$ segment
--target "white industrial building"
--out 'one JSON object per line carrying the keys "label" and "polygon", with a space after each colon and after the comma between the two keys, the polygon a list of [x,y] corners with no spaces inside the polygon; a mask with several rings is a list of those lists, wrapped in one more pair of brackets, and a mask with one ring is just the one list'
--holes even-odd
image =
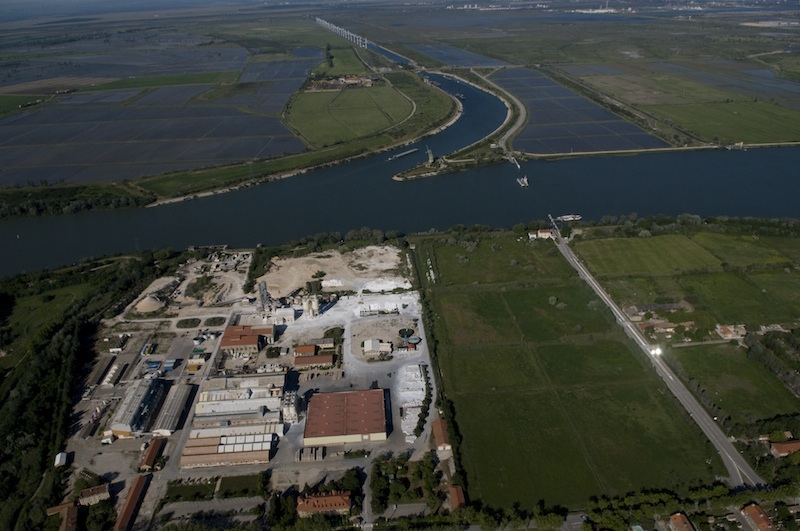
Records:
{"label": "white industrial building", "polygon": [[190,438],[187,442],[181,457],[181,468],[189,468],[222,466],[242,464],[260,464],[269,462],[272,446],[273,434],[259,434],[257,435],[204,437],[200,438]]}
{"label": "white industrial building", "polygon": [[202,401],[198,402],[195,408],[195,416],[218,415],[235,415],[244,414],[261,411],[271,411],[275,410],[280,411],[282,401],[280,397],[266,397],[264,398],[241,399],[233,400],[209,401]]}
{"label": "white industrial building", "polygon": [[170,436],[178,428],[180,420],[186,412],[188,405],[188,401],[194,386],[183,383],[177,383],[172,385],[167,395],[162,408],[152,428],[153,432],[166,437]]}
{"label": "white industrial building", "polygon": [[186,468],[268,463],[275,437],[284,435],[282,416],[284,405],[283,394],[286,372],[282,371],[245,378],[216,378],[204,382],[198,395],[192,429],[180,460],[181,467]]}
{"label": "white industrial building", "polygon": [[235,427],[227,426],[211,428],[193,429],[190,432],[189,439],[201,439],[217,437],[249,435],[270,434],[274,434],[279,436],[283,435],[283,425],[279,423],[263,423],[256,425],[237,426]]}
{"label": "white industrial building", "polygon": [[284,394],[282,401],[282,411],[283,421],[287,423],[296,423],[299,421],[298,414],[298,400],[296,391],[289,391]]}
{"label": "white industrial building", "polygon": [[378,339],[369,339],[364,342],[363,350],[365,354],[378,354],[383,353],[390,354],[393,349],[392,342],[384,342]]}
{"label": "white industrial building", "polygon": [[243,378],[216,378],[204,382],[195,407],[195,418],[211,416],[235,418],[240,415],[244,415],[252,417],[262,415],[269,411],[281,412],[282,398],[286,372],[277,372],[269,374]]}
{"label": "white industrial building", "polygon": [[110,429],[114,436],[122,438],[129,438],[140,432],[147,431],[159,410],[164,397],[164,386],[161,380],[153,378],[136,380],[127,390],[125,396],[119,405],[110,424]]}
{"label": "white industrial building", "polygon": [[278,308],[272,311],[271,316],[271,321],[273,325],[279,325],[290,324],[295,322],[296,314],[294,307],[284,307],[282,308]]}

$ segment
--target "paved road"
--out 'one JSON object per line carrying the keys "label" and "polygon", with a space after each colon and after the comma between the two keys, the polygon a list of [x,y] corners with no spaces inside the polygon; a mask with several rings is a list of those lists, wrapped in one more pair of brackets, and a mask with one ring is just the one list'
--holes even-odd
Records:
{"label": "paved road", "polygon": [[658,374],[715,447],[729,472],[728,482],[733,486],[748,485],[762,485],[767,484],[751,467],[736,449],[720,428],[700,404],[654,350],[657,345],[650,345],[639,329],[621,310],[573,252],[566,241],[561,238],[557,225],[552,223],[556,236],[556,246],[571,266],[576,269],[579,275],[594,291],[609,308],[624,331],[641,349],[652,363]]}

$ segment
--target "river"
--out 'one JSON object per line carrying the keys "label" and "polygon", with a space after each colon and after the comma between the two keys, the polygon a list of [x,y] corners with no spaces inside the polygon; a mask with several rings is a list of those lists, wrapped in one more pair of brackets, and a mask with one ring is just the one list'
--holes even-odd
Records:
{"label": "river", "polygon": [[[408,233],[463,225],[480,224],[502,227],[572,212],[593,220],[607,214],[684,214],[774,217],[798,217],[800,148],[769,148],[740,151],[725,150],[642,154],[634,156],[604,156],[522,163],[521,171],[509,163],[407,182],[392,181],[392,175],[425,160],[428,146],[437,157],[474,142],[494,130],[503,120],[507,111],[499,100],[471,86],[442,79],[443,89],[465,95],[463,116],[453,126],[414,145],[289,178],[231,192],[158,207],[81,213],[72,215],[14,219],[0,222],[0,240],[5,260],[0,260],[0,276],[54,267],[109,254],[167,247],[182,248],[192,245],[227,244],[233,247],[280,244],[311,234],[327,231],[346,231],[364,226]],[[388,163],[386,157],[418,146],[417,152]],[[520,189],[515,178],[526,173],[531,187]]]}

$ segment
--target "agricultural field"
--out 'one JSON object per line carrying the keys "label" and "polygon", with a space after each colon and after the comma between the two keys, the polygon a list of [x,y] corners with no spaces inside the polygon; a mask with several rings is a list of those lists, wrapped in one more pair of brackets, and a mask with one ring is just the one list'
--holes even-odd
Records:
{"label": "agricultural field", "polygon": [[795,270],[798,242],[791,238],[762,238],[746,235],[700,232],[690,236],[678,235],[664,235],[647,238],[619,238],[578,241],[573,247],[593,272],[603,279],[608,290],[620,304],[650,304],[688,300],[696,311],[670,317],[696,321],[705,325],[740,323],[756,326],[777,323],[791,325],[798,320],[797,305],[800,300],[792,286],[800,286],[800,279]]}
{"label": "agricultural field", "polygon": [[484,241],[481,245],[473,245],[475,239],[470,235],[452,235],[442,240],[436,251],[437,266],[440,273],[440,283],[447,285],[465,284],[474,281],[479,274],[478,283],[494,284],[518,281],[526,281],[537,282],[543,279],[568,278],[574,273],[553,248],[543,243],[526,244],[522,239],[528,236],[509,233],[498,233],[483,237]]}
{"label": "agricultural field", "polygon": [[695,308],[711,313],[719,323],[745,323],[753,326],[757,324],[788,323],[797,318],[797,309],[786,301],[779,293],[766,293],[746,279],[732,272],[684,276],[677,279],[680,284],[696,303]]}
{"label": "agricultural field", "polygon": [[687,348],[676,348],[671,350],[666,358],[670,365],[680,367],[688,379],[697,380],[704,390],[707,396],[737,424],[745,424],[753,421],[796,412],[800,406],[800,400],[776,380],[774,375],[768,369],[758,362],[748,358],[746,350],[738,345],[722,344],[720,345],[700,345]]}
{"label": "agricultural field", "polygon": [[[113,67],[89,56],[81,56],[78,72],[107,82],[98,82],[88,90],[59,95],[47,106],[0,123],[0,158],[5,162],[1,185],[23,185],[44,180],[50,184],[96,183],[140,178],[149,175],[234,163],[247,159],[270,158],[303,151],[307,148],[281,123],[279,112],[305,79],[305,74],[320,58],[298,58],[280,63],[257,63],[265,66],[252,73],[244,49],[198,47],[175,50],[173,54],[149,54],[137,49],[118,52],[102,60],[117,61]],[[203,94],[235,81],[240,72],[245,77],[263,81],[247,98],[240,95],[204,99]],[[2,80],[7,85],[25,83],[27,68]],[[179,68],[176,62],[181,60],[203,67]],[[165,73],[168,68],[181,69],[183,74]],[[225,70],[210,71],[215,67]]]}
{"label": "agricultural field", "polygon": [[[792,15],[785,12],[753,13],[740,11],[687,13],[638,6],[636,12],[601,15],[518,8],[511,17],[504,11],[451,11],[445,17],[434,9],[395,13],[390,28],[377,12],[366,12],[352,22],[353,29],[379,42],[392,42],[411,51],[403,52],[429,66],[441,64],[472,66],[480,63],[470,55],[481,55],[484,64],[501,63],[529,66],[546,65],[547,69],[572,81],[580,92],[609,107],[622,108],[638,118],[638,124],[658,131],[659,136],[676,145],[711,143],[797,141],[800,104],[800,73],[797,60],[787,47],[794,37],[793,31],[782,31],[777,23],[793,23]],[[554,127],[544,128],[532,117],[529,127],[539,135],[558,133],[559,145],[548,146],[537,138],[517,138],[518,149],[548,153],[574,142],[574,153],[583,150],[592,136],[571,134]],[[759,23],[764,15],[775,23],[769,31]],[[625,144],[615,138],[615,145]],[[425,42],[424,47],[412,43]]]}
{"label": "agricultural field", "polygon": [[668,144],[584,97],[562,86],[539,72],[528,69],[515,68],[502,70],[493,75],[492,79],[504,89],[519,98],[527,108],[528,122],[524,129],[515,137],[514,144],[515,148],[524,152],[538,154],[578,153],[608,151],[622,151],[661,148],[666,148]]}
{"label": "agricultural field", "polygon": [[25,105],[32,104],[41,98],[34,95],[0,95],[0,117],[7,114],[19,111],[21,105]]}
{"label": "agricultural field", "polygon": [[[350,43],[299,14],[280,10],[268,18],[243,14],[221,20],[195,11],[174,25],[159,27],[131,18],[103,25],[103,40],[91,34],[92,23],[87,21],[86,31],[55,36],[45,28],[3,35],[0,50],[8,60],[0,66],[0,115],[10,115],[0,121],[0,186],[92,185],[101,196],[109,183],[124,181],[136,184],[135,201],[144,196],[174,197],[237,184],[246,180],[329,162],[405,140],[441,123],[455,109],[448,97],[401,72],[394,90],[379,80],[377,86],[364,91],[344,91],[318,115],[304,114],[305,96],[292,100],[314,70],[322,75],[372,74],[368,66],[392,66],[367,50],[356,51]],[[283,121],[286,108],[297,120],[292,131]],[[19,105],[38,99],[45,93],[44,101],[19,113]],[[416,98],[416,111],[412,116],[413,105],[408,98]],[[332,66],[326,59],[327,50],[332,54]]]}
{"label": "agricultural field", "polygon": [[649,111],[675,123],[702,138],[725,144],[732,144],[738,142],[754,143],[795,142],[800,141],[800,111],[779,106],[770,102],[748,101],[750,102],[722,102],[665,106],[659,105],[648,107]]}
{"label": "agricultural field", "polygon": [[489,67],[499,67],[506,66],[505,62],[497,60],[448,45],[415,45],[411,47],[416,51],[428,56],[443,64],[451,66],[484,68]]}
{"label": "agricultural field", "polygon": [[452,401],[461,441],[460,453],[470,497],[489,505],[509,508],[515,503],[531,509],[539,499],[579,510],[592,495],[613,495],[643,488],[680,488],[712,479],[721,469],[715,453],[642,358],[618,330],[610,314],[553,249],[551,242],[528,242],[511,233],[468,232],[416,238],[416,260],[422,271],[432,266],[436,282],[423,282],[431,301],[438,344],[437,351],[446,396]]}
{"label": "agricultural field", "polygon": [[348,89],[340,91],[306,92],[300,94],[294,99],[287,115],[287,123],[304,139],[313,147],[318,148],[370,135],[377,134],[408,117],[412,111],[412,104],[389,85],[377,87]]}
{"label": "agricultural field", "polygon": [[331,59],[331,63],[324,60],[312,70],[312,74],[319,76],[329,76],[331,77],[349,75],[368,75],[370,72],[362,61],[354,48],[348,46],[346,47],[330,48]]}
{"label": "agricultural field", "polygon": [[762,237],[761,241],[773,248],[783,255],[790,259],[795,264],[800,264],[800,239],[776,237]]}
{"label": "agricultural field", "polygon": [[584,258],[593,274],[600,278],[618,276],[643,275],[647,276],[672,275],[701,270],[720,270],[720,260],[693,240],[681,235],[662,235],[650,238],[619,238],[579,241],[574,246],[575,251]]}
{"label": "agricultural field", "polygon": [[790,260],[768,244],[760,241],[759,237],[747,235],[741,236],[727,235],[701,232],[693,236],[692,239],[724,263],[736,268],[755,266],[790,265]]}

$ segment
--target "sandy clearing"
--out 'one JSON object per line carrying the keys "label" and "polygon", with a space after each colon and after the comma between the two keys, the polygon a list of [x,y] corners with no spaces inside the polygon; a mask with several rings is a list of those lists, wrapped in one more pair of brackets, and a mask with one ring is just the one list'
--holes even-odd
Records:
{"label": "sandy clearing", "polygon": [[358,291],[371,286],[371,290],[377,292],[380,288],[390,290],[397,286],[411,287],[409,283],[401,274],[401,252],[398,248],[390,246],[371,246],[343,254],[333,250],[296,258],[278,258],[272,260],[269,272],[257,280],[266,282],[268,291],[273,298],[285,297],[312,280],[315,273],[322,271],[326,275],[322,278],[325,291]]}
{"label": "sandy clearing", "polygon": [[362,361],[366,361],[370,358],[374,358],[376,356],[366,356],[363,351],[362,344],[365,341],[371,339],[379,339],[385,342],[393,342],[393,349],[397,349],[400,345],[399,331],[404,328],[409,328],[414,330],[414,335],[419,335],[419,330],[416,318],[404,317],[388,318],[382,317],[371,319],[361,319],[354,322],[351,328],[352,344],[352,354],[354,358]]}

